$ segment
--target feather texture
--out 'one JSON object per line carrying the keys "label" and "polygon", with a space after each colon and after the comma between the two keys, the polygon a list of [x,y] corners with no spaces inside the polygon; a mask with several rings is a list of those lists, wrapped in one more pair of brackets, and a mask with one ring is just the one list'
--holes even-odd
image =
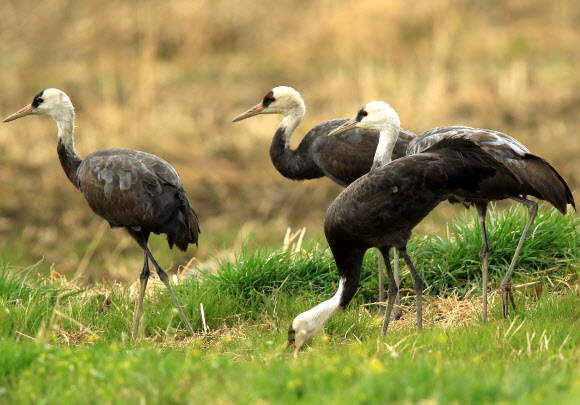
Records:
{"label": "feather texture", "polygon": [[569,187],[553,166],[544,159],[531,153],[527,148],[515,139],[498,131],[460,126],[437,127],[424,132],[411,141],[407,151],[409,155],[420,153],[444,138],[467,139],[472,141],[496,159],[506,165],[517,177],[517,181],[501,172],[487,179],[482,183],[479,191],[474,193],[462,191],[451,196],[450,202],[478,203],[520,196],[525,197],[529,195],[549,202],[565,215],[569,203],[575,208],[575,203]]}
{"label": "feather texture", "polygon": [[92,210],[109,222],[111,227],[119,227],[144,228],[156,234],[166,234],[170,248],[175,244],[182,250],[186,250],[189,243],[198,244],[199,227],[197,217],[190,204],[178,174],[167,162],[156,156],[143,152],[119,148],[107,148],[90,154],[81,163],[77,172],[79,188]]}

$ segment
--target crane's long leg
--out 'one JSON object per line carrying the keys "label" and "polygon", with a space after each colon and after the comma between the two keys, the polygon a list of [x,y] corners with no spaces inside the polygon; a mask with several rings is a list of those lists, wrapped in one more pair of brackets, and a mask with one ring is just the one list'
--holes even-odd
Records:
{"label": "crane's long leg", "polygon": [[406,250],[402,250],[401,253],[411,273],[414,283],[414,287],[416,295],[417,315],[417,321],[418,329],[421,330],[422,328],[422,296],[424,284],[423,280],[416,270]]}
{"label": "crane's long leg", "polygon": [[[385,259],[383,255],[379,249],[378,259],[379,279],[379,302],[384,302],[384,267]],[[398,288],[400,284],[399,269],[399,252],[395,248],[394,253],[394,278]],[[401,305],[400,298],[400,294],[398,290],[393,311],[393,320],[399,319],[402,315],[402,310],[400,306]],[[385,313],[382,309],[380,313]]]}
{"label": "crane's long leg", "polygon": [[144,262],[143,269],[140,275],[140,291],[138,300],[135,312],[135,317],[133,327],[133,338],[137,337],[140,320],[141,318],[142,306],[147,284],[150,273],[147,254],[144,251]]}
{"label": "crane's long leg", "polygon": [[395,306],[393,312],[393,320],[399,319],[402,315],[402,310],[400,306],[401,304],[399,288],[400,284],[399,263],[399,251],[396,249],[394,249],[394,259],[393,263],[394,271],[394,275],[395,281],[397,285],[397,293],[395,302]]}
{"label": "crane's long leg", "polygon": [[[398,290],[398,286],[392,271],[389,259],[384,261],[387,272],[387,275],[389,280],[388,297],[387,307],[385,313],[382,330],[383,335],[385,335],[389,324],[391,315]],[[382,248],[381,253],[383,257],[389,258],[389,248]]]}
{"label": "crane's long leg", "polygon": [[[382,254],[379,249],[378,256],[378,272],[379,294],[379,302],[383,304],[385,298],[384,293],[384,262],[385,262],[384,258]],[[386,312],[386,307],[384,310],[382,306],[380,306],[380,313],[382,314]]]}
{"label": "crane's long leg", "polygon": [[488,244],[486,229],[486,222],[487,203],[483,203],[479,204],[476,204],[476,209],[480,224],[482,240],[482,245],[479,257],[482,268],[482,290],[483,296],[482,298],[483,302],[482,316],[484,324],[487,320],[487,310],[488,268],[490,252]]}
{"label": "crane's long leg", "polygon": [[528,208],[528,219],[521,236],[508,270],[501,284],[502,304],[504,317],[509,317],[508,295],[512,306],[514,310],[516,308],[514,298],[514,286],[511,277],[516,263],[530,228],[535,219],[537,214],[538,206],[536,202],[520,197],[510,197],[514,200],[524,205]]}
{"label": "crane's long leg", "polygon": [[[169,278],[167,274],[158,264],[150,251],[147,243],[149,235],[149,231],[142,230],[138,231],[126,226],[126,229],[130,235],[134,238],[144,251],[146,257],[148,257],[151,261],[155,268],[161,281],[165,284],[177,308],[179,314],[183,322],[186,326],[190,334],[193,336],[194,334],[193,330],[183,311],[183,310],[177,299],[169,282]],[[142,290],[143,289],[143,282],[142,285]]]}
{"label": "crane's long leg", "polygon": [[169,281],[169,278],[166,272],[158,265],[150,251],[148,247],[146,247],[146,251],[149,258],[155,267],[157,272],[160,279],[166,286],[175,304],[179,314],[183,322],[186,326],[191,336],[195,336],[193,330],[187,318],[186,317],[182,308],[174,293]]}

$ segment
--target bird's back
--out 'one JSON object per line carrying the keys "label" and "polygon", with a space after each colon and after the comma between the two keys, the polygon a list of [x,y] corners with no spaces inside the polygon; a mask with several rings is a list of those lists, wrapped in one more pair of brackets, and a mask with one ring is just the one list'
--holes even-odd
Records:
{"label": "bird's back", "polygon": [[515,139],[498,131],[460,126],[450,126],[430,129],[419,135],[409,144],[407,154],[411,155],[422,152],[440,140],[448,138],[461,138],[471,140],[499,161],[505,164],[518,178],[517,180],[506,176],[502,172],[485,180],[477,194],[464,193],[458,196],[460,200],[473,201],[497,200],[520,195],[525,196],[529,195],[548,201],[560,211],[565,214],[567,203],[575,205],[570,189],[564,180],[548,161],[531,153],[525,146]]}
{"label": "bird's back", "polygon": [[369,247],[389,246],[398,248],[406,245],[412,230],[424,217],[451,193],[457,190],[477,191],[481,182],[499,171],[513,177],[507,168],[472,142],[461,139],[444,139],[423,153],[400,158],[369,173],[353,183],[338,196],[328,209],[325,221],[325,232],[328,240],[345,239],[363,241]]}
{"label": "bird's back", "polygon": [[135,229],[144,228],[156,234],[166,233],[170,247],[175,244],[184,251],[191,242],[197,244],[199,231],[198,220],[193,210],[177,173],[167,162],[156,156],[143,152],[119,148],[101,149],[89,155],[83,160],[78,170],[80,189],[92,210],[108,221],[112,227],[131,227]]}
{"label": "bird's back", "polygon": [[[333,137],[327,137],[328,133],[345,123],[349,119],[341,118],[323,122],[315,126],[306,134],[298,148],[303,150],[304,155],[311,155],[316,164],[321,168],[325,175],[338,184],[346,187],[357,179],[370,171],[378,143],[379,132],[356,128]],[[405,156],[408,145],[415,136],[412,132],[401,130],[393,151],[393,159]]]}

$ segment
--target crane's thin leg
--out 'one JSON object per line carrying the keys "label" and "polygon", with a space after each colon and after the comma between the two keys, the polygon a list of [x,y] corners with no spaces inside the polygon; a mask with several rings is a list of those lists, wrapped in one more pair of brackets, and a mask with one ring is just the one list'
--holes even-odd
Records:
{"label": "crane's thin leg", "polygon": [[[384,302],[384,264],[386,261],[383,255],[379,250],[378,258],[379,278],[379,302]],[[394,278],[398,288],[400,284],[399,271],[399,252],[395,248],[394,253]],[[400,298],[400,294],[398,290],[393,311],[393,316],[392,320],[398,319],[402,316],[402,312]],[[385,311],[381,309],[380,313],[385,313]]]}
{"label": "crane's thin leg", "polygon": [[140,291],[138,300],[135,312],[135,316],[133,328],[133,338],[137,337],[140,320],[141,318],[142,306],[147,284],[150,273],[147,254],[144,251],[144,262],[143,269],[140,275]]}
{"label": "crane's thin leg", "polygon": [[418,329],[421,330],[422,328],[422,295],[424,284],[423,280],[416,270],[406,250],[401,251],[401,252],[408,267],[411,273],[414,283],[414,287],[416,294],[417,315],[417,319]]}
{"label": "crane's thin leg", "polygon": [[186,326],[191,336],[195,336],[193,330],[187,318],[186,317],[182,308],[174,293],[169,281],[169,278],[167,274],[158,264],[155,260],[150,251],[148,247],[147,247],[146,251],[157,272],[160,279],[166,286],[175,304],[179,314],[183,322]]}
{"label": "crane's thin leg", "polygon": [[[384,293],[384,262],[385,260],[382,254],[379,249],[378,254],[378,272],[379,294],[379,302],[383,304],[385,298]],[[384,314],[386,311],[386,306],[384,309],[381,305],[378,313]]]}
{"label": "crane's thin leg", "polygon": [[482,298],[483,302],[482,316],[484,324],[487,320],[487,306],[488,274],[488,268],[490,252],[488,244],[486,229],[486,222],[487,203],[482,203],[480,204],[476,204],[476,209],[480,224],[482,240],[482,245],[479,257],[482,268],[482,290],[483,296]]}
{"label": "crane's thin leg", "polygon": [[394,265],[393,263],[394,271],[394,277],[398,288],[397,290],[397,294],[395,302],[395,306],[393,312],[393,320],[399,319],[402,315],[401,303],[400,296],[399,288],[400,284],[399,263],[399,251],[396,249],[394,249]]}
{"label": "crane's thin leg", "polygon": [[[391,315],[398,290],[398,286],[395,280],[390,264],[390,260],[385,260],[385,265],[387,272],[388,280],[389,278],[388,299],[387,306],[383,323],[382,331],[383,335],[385,335],[389,324]],[[389,258],[389,248],[384,248],[380,250],[383,256],[384,257]]]}
{"label": "crane's thin leg", "polygon": [[137,231],[127,226],[126,229],[130,235],[134,238],[144,251],[145,254],[151,261],[155,268],[161,281],[165,284],[177,308],[179,314],[183,322],[186,326],[190,334],[193,336],[194,334],[193,330],[183,311],[183,310],[177,299],[169,282],[169,278],[167,274],[158,264],[152,255],[147,243],[149,235],[149,232],[143,230]]}
{"label": "crane's thin leg", "polygon": [[514,298],[514,286],[511,277],[516,263],[530,228],[535,219],[537,214],[538,206],[536,202],[524,198],[516,197],[510,197],[514,200],[524,205],[528,208],[528,219],[521,236],[508,270],[501,284],[502,304],[504,317],[509,317],[508,295],[513,309],[516,309]]}

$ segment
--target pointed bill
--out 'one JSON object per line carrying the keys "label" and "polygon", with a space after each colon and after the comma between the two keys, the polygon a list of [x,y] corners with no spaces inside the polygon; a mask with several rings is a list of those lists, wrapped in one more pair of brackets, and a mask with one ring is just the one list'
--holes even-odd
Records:
{"label": "pointed bill", "polygon": [[338,135],[351,129],[355,129],[358,122],[356,117],[355,117],[346,122],[342,125],[327,134],[327,137],[332,137]]}
{"label": "pointed bill", "polygon": [[[302,345],[298,346],[295,346],[293,350],[292,351],[292,356],[295,360],[298,356],[298,354]],[[284,346],[284,350],[286,350],[296,343],[295,342],[295,341],[291,339],[289,339],[285,342]]]}
{"label": "pointed bill", "polygon": [[253,107],[247,111],[239,115],[232,120],[232,122],[236,122],[262,113],[264,108],[262,103],[259,103],[259,104]]}
{"label": "pointed bill", "polygon": [[4,119],[4,123],[12,121],[25,116],[29,115],[33,113],[33,109],[32,104],[28,105],[17,112]]}

